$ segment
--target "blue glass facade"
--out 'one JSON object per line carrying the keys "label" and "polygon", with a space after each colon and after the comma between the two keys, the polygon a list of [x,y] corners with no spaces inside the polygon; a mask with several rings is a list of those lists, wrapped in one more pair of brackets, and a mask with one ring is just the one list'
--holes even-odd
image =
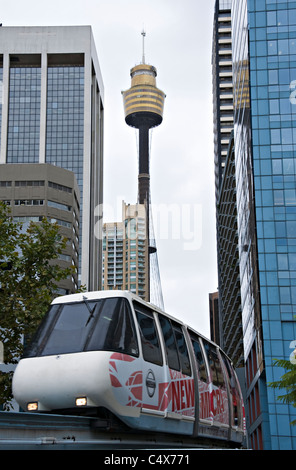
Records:
{"label": "blue glass facade", "polygon": [[[296,101],[294,94],[296,87],[296,2],[279,0],[234,0],[233,11],[233,29],[235,108],[235,139],[239,226],[241,287],[243,303],[242,314],[247,377],[251,443],[252,448],[277,449],[296,449],[296,427],[289,424],[296,417],[295,409],[276,398],[283,392],[269,388],[267,383],[279,379],[284,370],[272,365],[275,358],[288,360],[292,351],[291,344],[296,338],[296,109]],[[257,235],[252,241],[252,232]],[[261,293],[259,299],[256,289]]]}
{"label": "blue glass facade", "polygon": [[[296,2],[288,1],[250,0],[248,6],[250,53],[250,69],[253,157],[259,267],[264,355],[267,382],[277,380],[284,371],[272,366],[273,358],[289,358],[291,352],[290,345],[296,337],[296,140],[296,105],[293,101],[293,82],[296,78]],[[296,449],[296,428],[289,425],[291,420],[296,418],[291,406],[283,404],[276,399],[277,392],[267,387],[267,400],[270,423],[271,447],[275,449]]]}

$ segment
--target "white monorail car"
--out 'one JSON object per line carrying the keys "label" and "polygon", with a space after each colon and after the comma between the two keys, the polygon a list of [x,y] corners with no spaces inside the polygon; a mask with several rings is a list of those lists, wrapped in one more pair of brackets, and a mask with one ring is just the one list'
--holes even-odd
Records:
{"label": "white monorail car", "polygon": [[76,414],[81,412],[115,416],[129,428],[157,432],[214,437],[240,444],[245,440],[245,421],[243,400],[238,380],[229,358],[223,353],[219,347],[179,321],[128,292],[116,291],[103,291],[63,296],[55,299],[31,343],[16,368],[13,379],[13,394],[20,406],[27,411],[66,413]]}

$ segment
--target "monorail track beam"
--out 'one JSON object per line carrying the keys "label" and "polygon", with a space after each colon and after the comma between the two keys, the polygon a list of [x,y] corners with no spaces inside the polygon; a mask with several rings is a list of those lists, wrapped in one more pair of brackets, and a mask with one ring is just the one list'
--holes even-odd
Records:
{"label": "monorail track beam", "polygon": [[102,430],[102,423],[98,423],[98,418],[47,414],[0,412],[0,450],[106,450],[145,449],[205,449],[230,448],[229,444],[218,440],[206,438],[193,439],[185,436],[164,434],[115,431],[110,432]]}

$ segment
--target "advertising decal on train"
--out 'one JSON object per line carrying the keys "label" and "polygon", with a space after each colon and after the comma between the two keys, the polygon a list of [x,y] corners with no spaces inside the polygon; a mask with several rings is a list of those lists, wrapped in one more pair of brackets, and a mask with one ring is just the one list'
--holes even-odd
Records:
{"label": "advertising decal on train", "polygon": [[[157,383],[153,373],[150,369],[146,377],[145,377],[142,370],[134,370],[135,366],[138,362],[136,358],[120,353],[113,353],[110,358],[109,367],[110,378],[114,393],[119,403],[124,406],[137,407],[156,410],[164,412],[168,411],[194,417],[195,395],[194,381],[192,377],[184,375],[180,372],[169,369],[170,382]],[[211,384],[206,384],[200,381],[199,386],[200,401],[199,408],[200,418],[208,420],[216,420],[227,425],[229,417],[228,414],[227,392],[216,387]],[[152,403],[144,403],[143,400],[144,393],[142,392],[145,386],[149,397],[153,398]]]}

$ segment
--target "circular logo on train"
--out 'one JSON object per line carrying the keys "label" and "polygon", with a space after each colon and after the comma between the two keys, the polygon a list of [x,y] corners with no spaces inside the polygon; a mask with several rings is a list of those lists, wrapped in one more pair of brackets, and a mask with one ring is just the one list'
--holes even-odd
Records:
{"label": "circular logo on train", "polygon": [[152,370],[149,370],[147,375],[146,378],[146,384],[147,390],[149,397],[153,397],[156,387],[156,382],[154,374]]}

